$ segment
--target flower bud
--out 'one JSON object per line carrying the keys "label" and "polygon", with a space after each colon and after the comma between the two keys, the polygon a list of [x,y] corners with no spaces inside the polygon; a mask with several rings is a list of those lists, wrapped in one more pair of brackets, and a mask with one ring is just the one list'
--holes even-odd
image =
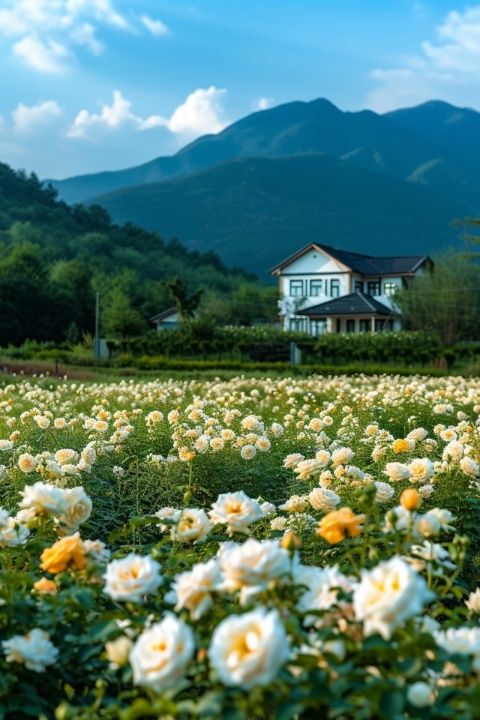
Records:
{"label": "flower bud", "polygon": [[419,493],[416,489],[412,488],[406,488],[402,493],[400,497],[400,503],[403,508],[409,511],[417,510],[421,505],[422,499]]}
{"label": "flower bud", "polygon": [[427,683],[420,681],[412,684],[407,691],[407,698],[410,703],[416,707],[426,707],[434,703],[435,696],[433,690]]}
{"label": "flower bud", "polygon": [[121,636],[114,640],[106,643],[105,648],[108,660],[116,667],[123,667],[128,661],[129,653],[132,646],[132,642],[127,636]]}
{"label": "flower bud", "polygon": [[288,550],[298,549],[302,546],[302,542],[299,536],[294,533],[293,531],[289,530],[284,535],[280,542],[281,547]]}

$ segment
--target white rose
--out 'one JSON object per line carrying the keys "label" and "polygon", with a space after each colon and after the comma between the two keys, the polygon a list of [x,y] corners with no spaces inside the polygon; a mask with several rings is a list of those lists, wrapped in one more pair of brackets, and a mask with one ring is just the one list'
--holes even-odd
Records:
{"label": "white rose", "polygon": [[273,586],[289,572],[290,564],[290,557],[288,551],[281,547],[277,540],[266,540],[261,542],[253,539],[248,539],[245,543],[241,544],[230,542],[223,544],[219,551],[219,560],[223,578],[222,588],[230,592],[240,591],[240,603],[245,605],[252,596]]}
{"label": "white rose", "polygon": [[298,463],[305,459],[303,454],[297,453],[293,453],[286,456],[283,463],[283,467],[287,469],[292,469],[296,467]]}
{"label": "white rose", "polygon": [[313,508],[320,511],[327,512],[334,510],[340,502],[340,497],[333,491],[323,487],[319,487],[312,490],[309,495],[309,501]]}
{"label": "white rose", "polygon": [[211,529],[212,525],[203,509],[187,508],[181,512],[177,525],[172,528],[172,538],[183,543],[197,542],[202,540],[207,536]]}
{"label": "white rose", "polygon": [[435,699],[435,695],[431,687],[426,682],[419,681],[409,686],[407,693],[407,698],[410,703],[416,707],[426,707],[433,704]]}
{"label": "white rose", "polygon": [[106,582],[103,591],[114,600],[141,602],[145,595],[154,593],[163,582],[163,578],[160,573],[160,565],[149,556],[140,556],[131,553],[122,559],[111,561],[107,566],[104,578]]}
{"label": "white rose", "polygon": [[353,458],[354,454],[353,450],[347,447],[341,447],[333,452],[331,459],[333,465],[336,466],[342,464],[346,464],[350,462]]}
{"label": "white rose", "polygon": [[451,512],[449,510],[442,508],[434,508],[425,513],[430,517],[436,518],[440,524],[442,531],[452,531],[456,528],[451,524],[455,519]]}
{"label": "white rose", "polygon": [[134,644],[129,657],[133,672],[134,684],[153,689],[157,692],[162,692],[176,685],[186,673],[187,667],[193,656],[195,647],[194,636],[190,627],[170,613],[166,613],[162,621],[154,624],[143,632]]}
{"label": "white rose", "polygon": [[37,461],[35,457],[28,453],[24,453],[19,456],[18,461],[18,466],[21,471],[26,474],[31,473],[35,471],[37,465]]}
{"label": "white rose", "polygon": [[468,599],[465,603],[468,608],[472,613],[476,613],[480,614],[480,587],[470,594]]}
{"label": "white rose", "polygon": [[32,508],[39,514],[47,513],[49,512],[55,515],[60,515],[66,512],[68,507],[63,490],[40,481],[31,486],[27,485],[21,493],[23,498],[20,504],[20,508],[27,509]]}
{"label": "white rose", "polygon": [[401,557],[395,556],[388,561],[382,562],[370,571],[362,570],[361,581],[354,589],[353,602],[355,615],[358,620],[363,620],[365,636],[378,633],[386,639],[390,638],[395,629],[403,625],[405,621],[419,613],[425,603],[433,599],[433,594],[428,590],[425,580],[417,573]]}
{"label": "white rose", "polygon": [[270,517],[276,514],[276,509],[275,505],[269,502],[263,502],[260,506],[262,514],[265,517]]}
{"label": "white rose", "polygon": [[374,485],[376,489],[375,501],[378,503],[384,503],[389,501],[393,497],[394,493],[394,489],[390,484],[379,481],[375,481]]}
{"label": "white rose", "polygon": [[227,533],[231,535],[235,532],[247,533],[249,525],[263,517],[262,511],[258,502],[249,497],[242,491],[231,493],[227,493],[219,495],[216,502],[212,505],[212,509],[209,513],[211,521],[215,524],[227,524]]}
{"label": "white rose", "polygon": [[81,524],[85,522],[90,517],[92,509],[92,501],[85,492],[82,486],[72,488],[63,490],[64,497],[67,503],[68,507],[67,511],[56,518],[65,528],[69,532],[75,532]]}
{"label": "white rose", "polygon": [[166,598],[166,600],[175,604],[175,611],[178,612],[184,608],[188,609],[193,620],[198,620],[213,604],[212,592],[218,589],[222,579],[218,560],[215,558],[205,563],[198,563],[193,566],[191,570],[177,575],[174,580],[171,591]]}
{"label": "white rose", "polygon": [[4,523],[0,522],[0,547],[15,547],[25,543],[30,533],[27,527],[17,522],[15,518],[9,517]]}
{"label": "white rose", "polygon": [[222,683],[227,686],[237,686],[247,689],[257,686],[265,686],[273,680],[282,666],[290,657],[290,648],[287,635],[276,610],[268,611],[262,607],[242,615],[231,615],[219,624],[214,632],[209,650],[209,658]]}
{"label": "white rose", "polygon": [[471,458],[467,456],[462,459],[459,464],[462,471],[467,475],[471,477],[477,477],[480,473],[480,465],[475,461]]}
{"label": "white rose", "polygon": [[407,480],[410,476],[410,472],[408,468],[405,464],[398,462],[389,462],[385,467],[384,473],[389,477],[392,482]]}
{"label": "white rose", "polygon": [[23,636],[18,635],[2,642],[2,645],[7,662],[15,662],[24,664],[26,668],[36,672],[41,672],[45,671],[46,667],[55,663],[57,659],[59,652],[50,640],[48,634],[41,629],[35,628]]}
{"label": "white rose", "polygon": [[426,538],[433,537],[440,533],[441,528],[439,520],[434,516],[427,513],[423,515],[418,515],[415,521],[414,528],[414,533]]}
{"label": "white rose", "polygon": [[432,462],[427,458],[417,458],[412,460],[408,466],[410,474],[410,478],[413,483],[423,483],[428,481],[434,474],[434,467]]}
{"label": "white rose", "polygon": [[[297,565],[294,570],[294,584],[308,588],[302,592],[296,607],[300,612],[305,614],[313,610],[330,610],[337,602],[338,593],[340,588],[350,593],[353,587],[351,580],[339,571],[338,566],[334,566],[322,568],[309,566]],[[313,615],[307,616],[304,621],[307,626],[314,624],[321,619]]]}
{"label": "white rose", "polygon": [[454,654],[470,655],[480,658],[480,628],[461,627],[459,628],[450,628],[445,631],[438,631],[434,633],[434,638],[438,646],[442,647],[447,653]]}

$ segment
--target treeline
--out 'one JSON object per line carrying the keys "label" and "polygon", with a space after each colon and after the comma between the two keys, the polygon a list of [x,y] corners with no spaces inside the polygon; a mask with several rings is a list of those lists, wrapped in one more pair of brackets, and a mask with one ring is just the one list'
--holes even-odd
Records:
{"label": "treeline", "polygon": [[107,212],[100,207],[69,206],[57,200],[55,190],[43,187],[37,176],[14,171],[4,163],[0,165],[0,345],[21,344],[25,339],[76,343],[83,335],[94,332],[95,296],[99,291],[102,311],[102,335],[120,339],[145,333],[151,327],[148,318],[173,304],[169,282],[177,276],[191,294],[202,289],[201,302],[202,312],[235,323],[248,324],[254,320],[276,316],[275,290],[264,286],[253,276],[240,269],[226,268],[214,252],[201,253],[187,250],[177,239],[166,241],[157,235],[129,224],[120,227],[112,223]]}

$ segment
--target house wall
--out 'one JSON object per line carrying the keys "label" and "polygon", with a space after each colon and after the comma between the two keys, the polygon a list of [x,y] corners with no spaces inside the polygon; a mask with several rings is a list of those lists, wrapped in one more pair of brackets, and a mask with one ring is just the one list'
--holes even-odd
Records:
{"label": "house wall", "polygon": [[[338,288],[338,295],[344,295],[350,292],[351,282],[350,278],[351,272],[344,265],[320,251],[312,249],[308,253],[289,264],[279,277],[279,291],[281,296],[298,300],[304,298],[302,309],[324,301],[332,295],[332,279]],[[311,280],[322,280],[322,287],[320,291],[312,286]],[[301,290],[297,290],[297,295],[292,288],[292,281],[299,287],[298,282],[302,283]]]}

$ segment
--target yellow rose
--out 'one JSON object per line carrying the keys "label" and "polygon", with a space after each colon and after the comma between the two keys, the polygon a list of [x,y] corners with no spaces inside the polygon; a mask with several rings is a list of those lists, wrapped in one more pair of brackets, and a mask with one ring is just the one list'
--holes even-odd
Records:
{"label": "yellow rose", "polygon": [[54,595],[58,592],[58,588],[55,582],[46,578],[47,577],[42,577],[41,579],[34,583],[33,587],[35,591],[41,594],[47,594]]}
{"label": "yellow rose", "polygon": [[360,535],[363,529],[362,524],[365,520],[365,514],[355,515],[349,507],[344,507],[338,510],[328,513],[320,522],[316,532],[321,537],[331,544],[336,544],[345,539],[346,535],[352,536],[356,536]]}
{"label": "yellow rose", "polygon": [[86,566],[85,553],[82,541],[78,533],[65,537],[58,541],[52,546],[44,550],[41,556],[41,570],[55,574],[60,572],[71,566],[76,569],[82,569]]}

